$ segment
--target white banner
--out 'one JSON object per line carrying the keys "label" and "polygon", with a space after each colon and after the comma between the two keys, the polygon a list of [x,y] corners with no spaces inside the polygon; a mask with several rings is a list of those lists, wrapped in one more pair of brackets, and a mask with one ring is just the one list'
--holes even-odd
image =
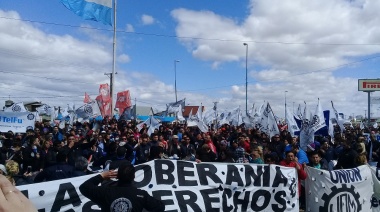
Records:
{"label": "white banner", "polygon": [[24,133],[29,129],[34,129],[35,120],[35,116],[34,112],[0,112],[0,131],[3,132],[11,131],[16,132]]}
{"label": "white banner", "polygon": [[[165,211],[287,211],[299,211],[297,175],[294,168],[283,167],[275,165],[257,165],[249,164],[197,163],[185,161],[156,160],[136,166],[136,177],[135,182],[137,187],[145,190],[156,198],[162,200],[166,206]],[[39,211],[100,211],[99,207],[84,197],[78,189],[83,182],[94,175],[80,177],[22,186],[18,187],[35,205]]]}
{"label": "white banner", "polygon": [[373,191],[373,180],[371,171],[368,165],[364,165],[353,169],[348,169],[328,171],[316,169],[309,167],[305,168],[308,175],[305,187],[307,203],[306,204],[306,211],[314,212],[332,212],[334,211],[339,212],[360,211],[367,212],[372,211],[371,202]]}
{"label": "white banner", "polygon": [[372,167],[371,165],[371,169],[373,176],[373,192],[374,192],[372,197],[371,200],[372,211],[375,212],[380,212],[380,169],[376,167]]}

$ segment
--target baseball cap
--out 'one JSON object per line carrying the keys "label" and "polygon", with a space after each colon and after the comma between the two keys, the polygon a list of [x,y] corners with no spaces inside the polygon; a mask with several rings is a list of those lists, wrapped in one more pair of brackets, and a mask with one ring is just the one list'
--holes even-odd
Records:
{"label": "baseball cap", "polygon": [[172,138],[180,138],[176,135],[173,135]]}

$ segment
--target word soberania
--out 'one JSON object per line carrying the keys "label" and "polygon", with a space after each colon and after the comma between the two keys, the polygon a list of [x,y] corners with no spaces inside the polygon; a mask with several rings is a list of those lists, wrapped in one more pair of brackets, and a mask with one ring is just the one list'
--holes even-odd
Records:
{"label": "word soberania", "polygon": [[[162,200],[166,207],[165,211],[289,211],[298,211],[298,192],[296,169],[272,165],[227,164],[221,163],[217,164],[170,160],[156,160],[136,166],[136,174],[135,185],[139,188],[145,190],[156,198]],[[93,175],[29,185],[18,187],[22,192],[29,197],[40,211],[100,211],[99,207],[84,197],[78,189],[83,182]]]}

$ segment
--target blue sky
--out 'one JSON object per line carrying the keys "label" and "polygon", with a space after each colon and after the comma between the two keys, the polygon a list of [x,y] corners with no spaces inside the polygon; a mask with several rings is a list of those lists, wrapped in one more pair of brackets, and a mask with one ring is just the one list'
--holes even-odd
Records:
{"label": "blue sky", "polygon": [[[330,109],[331,99],[338,111],[348,114],[362,114],[366,108],[366,94],[357,91],[357,78],[379,78],[380,27],[377,12],[380,8],[380,3],[368,0],[348,1],[343,0],[303,1],[260,0],[188,1],[181,0],[153,1],[145,0],[139,1],[119,0],[117,14],[117,70],[115,91],[130,90],[132,98],[140,105],[153,105],[161,107],[175,100],[174,89],[174,60],[181,60],[177,65],[177,81],[178,99],[187,98],[187,104],[212,106],[213,101],[219,102],[220,108],[231,109],[239,105],[245,110],[245,50],[244,42],[248,42],[248,96],[249,108],[252,104],[259,105],[268,100],[279,117],[283,115],[284,95],[287,90],[288,105],[307,103],[314,107],[319,97],[324,109]],[[92,97],[96,96],[99,84],[109,82],[104,73],[111,71],[112,41],[112,27],[97,22],[84,20],[65,8],[58,0],[45,1],[2,0],[0,4],[0,41],[0,66],[4,74],[0,93],[1,101],[9,96],[16,101],[43,101],[57,106],[72,102],[80,106],[84,92],[90,93]],[[374,105],[375,116],[379,106]],[[380,96],[379,92],[372,95]],[[350,64],[337,68],[343,64]]]}

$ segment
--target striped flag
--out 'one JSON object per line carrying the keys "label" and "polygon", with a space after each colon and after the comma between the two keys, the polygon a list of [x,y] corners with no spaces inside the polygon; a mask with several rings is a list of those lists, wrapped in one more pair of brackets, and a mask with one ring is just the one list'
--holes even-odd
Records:
{"label": "striped flag", "polygon": [[61,2],[65,7],[84,19],[87,20],[92,20],[100,22],[107,25],[111,25],[112,26],[111,16],[112,12],[112,0],[61,0]]}

